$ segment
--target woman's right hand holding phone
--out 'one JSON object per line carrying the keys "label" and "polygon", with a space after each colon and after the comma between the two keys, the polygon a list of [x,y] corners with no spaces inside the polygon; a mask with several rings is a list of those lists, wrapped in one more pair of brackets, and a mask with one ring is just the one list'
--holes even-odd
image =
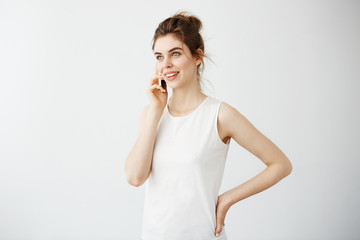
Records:
{"label": "woman's right hand holding phone", "polygon": [[160,110],[159,111],[159,112],[163,112],[164,108],[166,107],[168,95],[166,82],[165,80],[161,80],[163,85],[164,86],[159,85],[159,79],[165,79],[163,77],[163,76],[158,73],[156,66],[155,68],[155,72],[153,76],[150,81],[150,85],[147,91],[148,97],[150,101],[151,108]]}

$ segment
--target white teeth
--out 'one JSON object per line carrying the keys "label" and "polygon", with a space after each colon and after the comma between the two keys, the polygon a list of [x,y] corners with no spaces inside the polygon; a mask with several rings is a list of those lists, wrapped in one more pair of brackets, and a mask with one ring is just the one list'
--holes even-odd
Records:
{"label": "white teeth", "polygon": [[178,73],[174,73],[166,75],[167,77],[172,76],[177,74]]}

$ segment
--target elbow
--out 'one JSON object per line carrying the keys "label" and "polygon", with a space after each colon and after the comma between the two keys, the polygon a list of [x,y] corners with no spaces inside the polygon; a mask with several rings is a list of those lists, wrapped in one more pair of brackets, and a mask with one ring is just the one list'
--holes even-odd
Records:
{"label": "elbow", "polygon": [[287,177],[292,171],[292,165],[288,158],[283,159],[283,160],[276,163],[270,164],[268,164],[268,167],[274,167],[274,168],[279,179],[281,179]]}
{"label": "elbow", "polygon": [[289,159],[287,157],[286,160],[283,164],[283,168],[284,176],[285,177],[289,175],[290,175],[290,172],[291,174],[293,168],[291,163]]}
{"label": "elbow", "polygon": [[139,187],[143,185],[145,182],[147,180],[142,178],[136,177],[127,176],[127,182],[131,185],[135,187]]}
{"label": "elbow", "polygon": [[136,180],[127,180],[129,184],[135,187],[140,187],[142,184],[140,181]]}
{"label": "elbow", "polygon": [[138,187],[142,185],[141,181],[138,181],[140,180],[136,177],[132,176],[125,171],[125,176],[128,183],[133,186]]}
{"label": "elbow", "polygon": [[133,171],[129,169],[128,170],[126,166],[125,165],[125,169],[124,169],[127,182],[131,185],[137,187],[139,187],[144,184],[149,176],[149,174],[146,175],[146,176],[143,174],[136,173]]}
{"label": "elbow", "polygon": [[139,187],[143,184],[143,180],[142,182],[139,178],[136,177],[133,177],[126,175],[126,179],[129,184],[135,187]]}
{"label": "elbow", "polygon": [[125,177],[127,182],[131,185],[135,187],[138,187],[142,185],[142,183],[139,178],[136,174],[134,174],[132,170],[128,169],[127,165],[125,163],[124,169]]}

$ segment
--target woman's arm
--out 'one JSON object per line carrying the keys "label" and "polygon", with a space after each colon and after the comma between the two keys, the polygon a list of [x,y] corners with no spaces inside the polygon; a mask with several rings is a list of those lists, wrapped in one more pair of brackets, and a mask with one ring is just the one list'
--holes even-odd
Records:
{"label": "woman's arm", "polygon": [[133,148],[129,154],[126,160],[125,167],[125,172],[127,180],[130,184],[137,187],[142,185],[147,179],[150,176],[154,144],[155,140],[157,127],[161,117],[161,111],[156,110],[151,107],[151,105],[147,105],[143,110],[140,117],[138,135],[135,144]]}
{"label": "woman's arm", "polygon": [[257,157],[267,165],[267,168],[251,179],[228,191],[221,195],[226,203],[230,206],[248,197],[258,193],[272,186],[282,179],[290,174],[292,170],[292,165],[287,157],[276,145],[253,126],[246,117],[245,117],[233,107],[224,102],[223,102],[219,112],[219,131],[225,136],[229,136],[235,140],[239,144]]}

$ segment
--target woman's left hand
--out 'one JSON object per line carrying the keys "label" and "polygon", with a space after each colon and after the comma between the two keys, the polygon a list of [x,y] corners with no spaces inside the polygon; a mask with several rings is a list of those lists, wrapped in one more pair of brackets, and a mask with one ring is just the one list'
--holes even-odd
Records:
{"label": "woman's left hand", "polygon": [[216,208],[216,225],[215,236],[221,232],[222,230],[223,224],[225,227],[225,218],[228,211],[231,206],[230,201],[226,194],[226,193],[223,194],[219,196],[218,195],[218,200]]}

